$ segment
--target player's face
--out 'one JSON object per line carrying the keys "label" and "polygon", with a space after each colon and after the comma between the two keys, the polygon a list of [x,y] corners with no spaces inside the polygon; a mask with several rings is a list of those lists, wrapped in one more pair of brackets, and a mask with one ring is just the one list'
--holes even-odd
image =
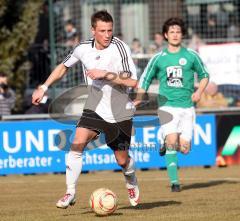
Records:
{"label": "player's face", "polygon": [[168,32],[166,33],[165,34],[166,39],[167,37],[168,43],[169,44],[173,46],[179,46],[181,44],[183,35],[182,34],[181,27],[177,25],[172,25],[174,26],[170,26]]}
{"label": "player's face", "polygon": [[96,44],[96,48],[100,50],[105,48],[108,47],[111,41],[113,33],[113,23],[111,22],[105,22],[98,20],[100,21],[97,21],[96,25],[93,29],[92,27],[92,32],[95,39]]}
{"label": "player's face", "polygon": [[7,81],[7,77],[0,77],[0,84],[7,84],[8,82]]}

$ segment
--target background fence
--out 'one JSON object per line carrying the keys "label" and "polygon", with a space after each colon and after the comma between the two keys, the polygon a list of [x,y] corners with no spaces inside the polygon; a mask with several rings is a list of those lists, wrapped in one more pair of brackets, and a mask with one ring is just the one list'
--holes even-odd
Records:
{"label": "background fence", "polygon": [[[166,45],[161,36],[156,33],[161,32],[164,21],[170,17],[175,16],[182,17],[186,24],[188,32],[185,38],[185,45],[199,52],[210,69],[211,78],[219,85],[219,90],[230,98],[229,104],[234,106],[239,99],[240,83],[240,61],[239,45],[228,46],[232,43],[240,43],[240,0],[148,0],[55,0],[57,1],[48,0],[48,10],[45,17],[48,17],[50,36],[47,42],[51,50],[46,47],[46,40],[40,45],[33,45],[34,56],[30,53],[30,59],[33,64],[29,76],[29,88],[34,87],[38,83],[43,81],[50,72],[50,63],[52,67],[63,60],[66,55],[81,41],[91,38],[90,25],[90,16],[95,10],[106,9],[114,16],[114,35],[120,38],[130,45],[134,59],[138,72],[139,78],[149,59]],[[69,72],[63,80],[55,85],[55,89],[59,89],[59,91],[84,83],[83,81],[81,64],[69,69]],[[203,47],[218,44],[220,45],[228,43],[227,47],[215,48]],[[226,61],[226,51],[229,51],[229,59]]]}

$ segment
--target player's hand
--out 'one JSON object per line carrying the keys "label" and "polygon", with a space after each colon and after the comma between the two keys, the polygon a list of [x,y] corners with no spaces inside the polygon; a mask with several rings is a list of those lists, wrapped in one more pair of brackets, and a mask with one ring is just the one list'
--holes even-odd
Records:
{"label": "player's hand", "polygon": [[95,69],[91,69],[87,71],[86,74],[87,76],[94,80],[98,79],[102,79],[106,76],[107,72],[103,70]]}
{"label": "player's hand", "polygon": [[43,97],[45,92],[44,91],[42,88],[39,88],[35,90],[32,95],[32,103],[35,105],[39,105],[39,104],[41,101]]}
{"label": "player's hand", "polygon": [[201,97],[201,93],[197,91],[193,93],[191,98],[192,98],[193,103],[194,102],[198,102],[199,101]]}
{"label": "player's hand", "polygon": [[142,100],[135,99],[134,101],[133,99],[133,103],[135,107],[139,106],[142,102]]}

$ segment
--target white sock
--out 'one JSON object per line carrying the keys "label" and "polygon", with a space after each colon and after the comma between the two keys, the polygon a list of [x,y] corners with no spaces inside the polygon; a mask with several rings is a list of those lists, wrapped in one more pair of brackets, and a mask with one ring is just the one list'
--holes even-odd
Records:
{"label": "white sock", "polygon": [[135,168],[134,161],[131,157],[129,163],[127,167],[122,169],[127,185],[128,186],[130,187],[132,185],[137,185],[137,179],[135,175]]}
{"label": "white sock", "polygon": [[67,193],[69,193],[73,195],[75,194],[77,181],[82,169],[82,152],[73,151],[69,151],[67,158],[66,167],[66,177]]}

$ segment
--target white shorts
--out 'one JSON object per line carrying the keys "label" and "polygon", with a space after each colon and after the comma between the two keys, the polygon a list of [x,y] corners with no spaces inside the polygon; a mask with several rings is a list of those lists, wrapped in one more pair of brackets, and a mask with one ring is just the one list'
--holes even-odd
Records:
{"label": "white shorts", "polygon": [[191,142],[194,127],[195,121],[195,111],[194,107],[186,108],[171,107],[167,106],[163,106],[158,109],[158,113],[160,121],[161,133],[163,140],[164,140],[167,135],[174,133],[179,133],[181,138],[187,141],[187,142]]}

